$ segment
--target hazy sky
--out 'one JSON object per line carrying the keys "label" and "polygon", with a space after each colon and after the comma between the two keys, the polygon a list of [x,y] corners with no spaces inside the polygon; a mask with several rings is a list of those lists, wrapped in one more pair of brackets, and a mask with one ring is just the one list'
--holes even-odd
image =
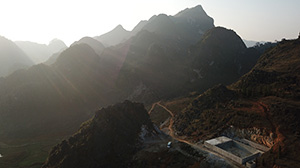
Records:
{"label": "hazy sky", "polygon": [[125,29],[130,30],[141,20],[147,20],[153,15],[162,13],[173,15],[188,7],[193,7],[197,5],[202,5],[207,14],[213,18],[216,26],[223,26],[235,30],[242,38],[251,40],[264,41],[269,41],[280,40],[283,38],[296,38],[300,31],[300,0],[200,0],[99,0],[0,0],[0,35],[4,36],[12,40],[24,40],[42,43],[47,43],[54,38],[62,39],[68,45],[84,36],[97,36],[111,30],[119,24],[122,24]]}

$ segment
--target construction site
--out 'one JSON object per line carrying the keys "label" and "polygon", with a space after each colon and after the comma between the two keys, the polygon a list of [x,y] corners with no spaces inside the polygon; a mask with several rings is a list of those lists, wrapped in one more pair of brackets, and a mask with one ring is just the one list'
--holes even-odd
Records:
{"label": "construction site", "polygon": [[227,137],[223,136],[221,136],[204,142],[205,147],[218,153],[227,158],[247,167],[252,168],[256,167],[256,163],[255,162],[256,158],[260,156],[260,155],[268,150],[268,148],[248,140],[244,139],[239,140],[239,141],[231,139]]}

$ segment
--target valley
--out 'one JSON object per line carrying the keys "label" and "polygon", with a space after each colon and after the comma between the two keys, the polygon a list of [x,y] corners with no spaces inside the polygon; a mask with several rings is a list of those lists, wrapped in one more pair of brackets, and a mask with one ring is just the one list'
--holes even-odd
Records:
{"label": "valley", "polygon": [[[284,38],[280,41],[257,43],[252,47],[247,47],[240,35],[235,30],[215,25],[215,20],[205,12],[201,4],[193,7],[184,9],[172,15],[162,13],[153,15],[147,20],[142,20],[130,31],[119,25],[106,33],[92,37],[84,36],[67,46],[62,40],[54,39],[48,44],[42,44],[26,41],[13,41],[0,35],[0,167],[15,168],[49,168],[148,167],[160,167],[164,168],[183,167],[193,168],[198,167],[242,168],[248,166],[278,168],[300,166],[300,157],[297,149],[300,149],[300,35],[295,39]],[[208,141],[214,142],[219,141],[223,142],[209,144]],[[233,155],[239,155],[238,159],[234,159]],[[263,152],[257,153],[258,149]]]}

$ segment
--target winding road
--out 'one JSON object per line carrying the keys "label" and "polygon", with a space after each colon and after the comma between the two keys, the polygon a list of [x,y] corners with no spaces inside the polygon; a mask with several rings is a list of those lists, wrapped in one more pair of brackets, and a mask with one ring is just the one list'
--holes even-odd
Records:
{"label": "winding road", "polygon": [[238,164],[233,161],[228,159],[217,153],[208,149],[209,148],[205,148],[203,144],[196,144],[180,138],[175,135],[175,132],[173,128],[174,122],[174,116],[175,116],[173,112],[163,105],[162,106],[161,101],[154,103],[151,108],[148,112],[149,116],[154,109],[156,105],[160,106],[161,107],[170,114],[171,117],[169,123],[170,123],[168,127],[169,131],[169,137],[170,135],[173,139],[178,141],[189,145],[195,149],[204,156],[206,156],[211,155],[211,154],[223,159],[234,168],[238,168],[242,167],[242,166]]}

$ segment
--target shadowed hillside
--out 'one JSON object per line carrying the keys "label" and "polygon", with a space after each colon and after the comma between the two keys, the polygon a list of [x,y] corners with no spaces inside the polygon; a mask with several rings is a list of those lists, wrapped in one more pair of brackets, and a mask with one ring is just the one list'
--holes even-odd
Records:
{"label": "shadowed hillside", "polygon": [[117,85],[124,93],[125,98],[137,101],[142,101],[146,103],[156,101],[162,99],[180,96],[196,90],[201,92],[218,83],[229,84],[237,80],[242,75],[250,70],[254,65],[260,54],[254,49],[247,49],[241,39],[234,31],[219,27],[211,29],[204,34],[202,40],[193,47],[188,46],[181,40],[175,41],[168,36],[159,35],[144,30],[139,33],[129,41],[127,43],[130,47],[118,78]]}
{"label": "shadowed hillside", "polygon": [[254,68],[248,73],[241,77],[239,81],[227,87],[223,85],[219,85],[208,90],[193,100],[181,113],[176,116],[175,125],[178,135],[184,135],[188,136],[190,140],[195,141],[202,139],[208,139],[216,136],[223,135],[231,137],[247,138],[272,148],[258,160],[258,167],[271,167],[275,166],[284,167],[299,167],[300,158],[295,149],[299,149],[299,141],[300,117],[299,112],[300,108],[299,99],[299,82],[300,78],[299,74],[300,56],[299,58],[300,39],[295,40],[286,40],[282,41],[275,47],[266,52],[258,61]]}
{"label": "shadowed hillside", "polygon": [[155,130],[151,121],[150,120],[148,115],[142,104],[134,103],[128,101],[104,108],[96,112],[95,116],[87,122],[83,123],[77,133],[76,133],[71,137],[53,148],[43,168],[58,167],[65,168],[70,167],[77,168],[86,167],[127,167],[132,157],[142,146],[146,137],[152,137],[158,134]]}
{"label": "shadowed hillside", "polygon": [[51,135],[53,133],[65,134],[76,129],[80,123],[92,116],[89,112],[112,101],[112,96],[111,91],[112,87],[109,79],[104,78],[103,72],[100,65],[100,58],[91,47],[85,44],[80,44],[72,47],[66,50],[61,54],[56,63],[51,66],[41,64],[34,66],[27,70],[19,71],[7,77],[0,81],[0,93],[1,107],[0,112],[1,116],[1,140],[8,138],[16,138],[20,137],[25,138],[45,134]]}
{"label": "shadowed hillside", "polygon": [[111,31],[100,36],[95,37],[95,39],[99,41],[105,45],[108,46],[113,46],[125,41],[131,36],[131,32],[130,32],[126,30],[120,25],[119,25],[112,30]]}
{"label": "shadowed hillside", "polygon": [[28,56],[32,61],[36,64],[42,63],[49,59],[52,55],[63,50],[67,48],[67,47],[63,41],[57,39],[53,39],[48,45],[35,43],[34,42],[24,41],[17,41],[15,42]]}
{"label": "shadowed hillside", "polygon": [[103,48],[105,48],[103,44],[96,40],[90,37],[84,37],[82,38],[78,41],[74,42],[71,46],[78,44],[82,44],[83,43],[87,44],[92,48],[93,48],[98,55],[101,55],[103,50],[105,49]]}
{"label": "shadowed hillside", "polygon": [[8,75],[19,69],[27,68],[34,64],[33,63],[31,59],[19,48],[16,44],[9,40],[4,37],[0,36],[0,77],[3,77]]}
{"label": "shadowed hillside", "polygon": [[[191,91],[202,91],[218,83],[228,84],[233,82],[253,65],[257,56],[255,52],[249,53],[239,36],[232,31],[222,28],[213,28],[207,31],[204,35],[200,33],[195,36],[200,42],[195,45],[191,36],[180,33],[181,38],[176,37],[176,32],[167,32],[165,28],[175,24],[177,31],[183,32],[179,27],[184,25],[184,22],[175,22],[173,18],[193,18],[197,20],[189,25],[194,30],[205,30],[213,26],[211,18],[206,15],[202,8],[199,6],[195,8],[187,9],[176,16],[160,15],[152,18],[145,26],[154,31],[142,30],[125,42],[105,49],[99,42],[87,37],[80,40],[61,53],[53,64],[49,66],[42,64],[34,66],[27,70],[19,71],[10,76],[0,80],[0,102],[1,106],[0,113],[3,117],[0,118],[1,139],[6,140],[47,135],[66,135],[75,130],[81,122],[89,118],[95,109],[128,99],[144,103],[148,105],[162,99],[169,99],[180,96],[186,95]],[[203,22],[208,24],[199,24]]]}

